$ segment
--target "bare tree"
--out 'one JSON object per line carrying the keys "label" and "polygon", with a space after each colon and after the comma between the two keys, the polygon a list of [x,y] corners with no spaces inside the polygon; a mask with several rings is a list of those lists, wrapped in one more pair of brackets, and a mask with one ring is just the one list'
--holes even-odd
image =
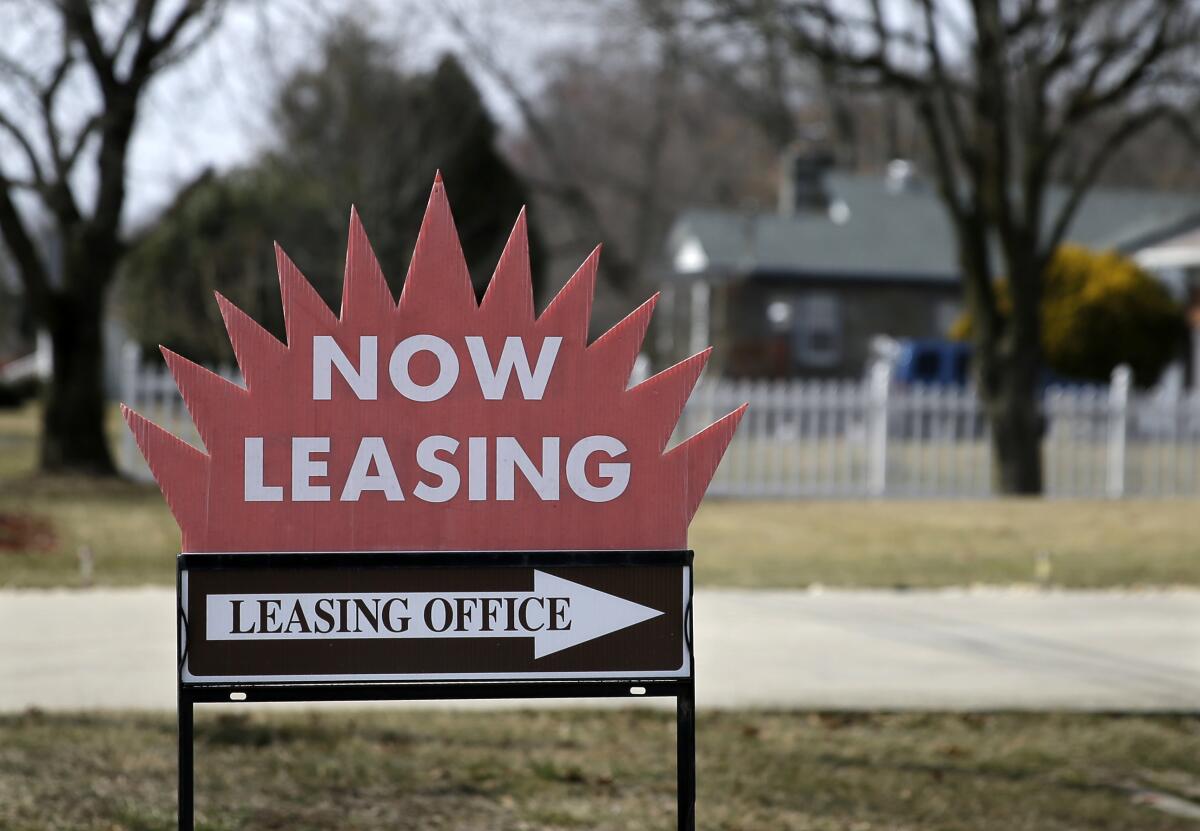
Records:
{"label": "bare tree", "polygon": [[[10,19],[20,16],[20,28],[10,26],[0,46],[0,77],[5,95],[0,100],[0,133],[6,149],[0,160],[0,235],[10,253],[34,318],[51,333],[55,368],[44,402],[40,469],[111,474],[114,468],[104,435],[103,358],[102,327],[106,296],[126,249],[121,234],[130,145],[147,88],[163,69],[191,54],[213,30],[225,4],[220,0],[98,2],[94,0],[30,0],[2,9]],[[44,247],[36,244],[38,223],[50,222],[59,248],[53,263]]]}
{"label": "bare tree", "polygon": [[[604,243],[595,325],[602,326],[661,285],[665,236],[680,211],[697,206],[744,207],[772,202],[775,188],[772,166],[780,142],[790,142],[792,114],[776,102],[751,100],[743,91],[754,82],[749,73],[718,76],[717,68],[686,52],[689,47],[672,28],[642,16],[636,4],[623,0],[585,3],[559,0],[551,8],[535,3],[522,4],[519,13],[531,18],[540,13],[570,15],[573,36],[559,47],[538,44],[536,77],[513,61],[515,50],[478,19],[446,9],[442,13],[462,42],[461,57],[505,99],[512,114],[506,148],[533,192],[534,212],[555,262],[554,273],[566,274],[599,240]],[[655,363],[679,359],[671,292],[666,292],[652,323],[657,332],[645,342]]]}
{"label": "bare tree", "polygon": [[[1087,194],[1114,155],[1143,132],[1166,124],[1195,138],[1200,84],[1200,11],[1195,0],[703,0],[645,0],[652,9],[670,8],[678,24],[695,36],[718,42],[732,35],[787,43],[792,56],[815,64],[832,85],[896,96],[914,110],[931,155],[938,191],[955,229],[967,308],[975,321],[973,340],[977,380],[992,427],[995,486],[1003,493],[1036,493],[1042,490],[1039,399],[1041,325],[1039,303],[1046,269]],[[1011,288],[1011,313],[998,306],[995,282],[1005,274]]]}
{"label": "bare tree", "polygon": [[640,229],[627,244],[611,243],[623,237],[610,228],[612,218],[586,176],[582,176],[569,146],[564,145],[562,133],[525,83],[505,63],[503,57],[463,13],[451,5],[443,10],[444,17],[465,46],[465,53],[508,97],[521,120],[525,136],[537,152],[537,170],[532,170],[534,187],[551,198],[576,226],[597,234],[608,243],[603,262],[604,275],[615,289],[632,297],[641,286],[640,268],[651,240],[646,239],[656,224],[647,218],[656,209],[658,177],[662,148],[670,127],[671,97],[678,69],[677,55],[666,47],[656,78],[652,78],[653,94],[658,104],[654,109],[651,122],[644,126],[641,169],[626,172],[625,182],[635,192],[631,194],[639,222],[633,223]]}

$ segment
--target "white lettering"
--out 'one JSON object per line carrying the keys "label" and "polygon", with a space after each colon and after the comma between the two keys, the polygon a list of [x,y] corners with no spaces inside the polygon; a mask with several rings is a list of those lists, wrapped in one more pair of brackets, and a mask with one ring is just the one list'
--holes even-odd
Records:
{"label": "white lettering", "polygon": [[313,400],[331,400],[332,368],[336,368],[359,400],[375,400],[377,396],[377,336],[361,336],[359,340],[359,368],[355,368],[332,336],[320,335],[313,338],[312,390]]}
{"label": "white lettering", "polygon": [[458,441],[450,437],[442,435],[434,435],[423,439],[417,447],[416,456],[417,464],[423,470],[440,478],[440,483],[436,488],[419,481],[413,491],[415,497],[424,501],[438,503],[449,501],[457,494],[460,484],[460,476],[456,467],[450,462],[439,458],[436,454],[440,451],[455,453],[459,445]]}
{"label": "white lettering", "polygon": [[522,395],[525,400],[542,400],[562,339],[556,336],[544,338],[535,368],[531,372],[528,357],[522,338],[514,336],[507,337],[494,370],[491,365],[484,339],[478,336],[470,336],[465,339],[484,398],[488,400],[501,400],[505,394],[510,377],[515,369]]}
{"label": "white lettering", "polygon": [[[541,456],[531,455],[515,436],[467,436],[465,456],[457,455],[463,440],[440,434],[425,437],[417,445],[407,467],[397,468],[384,437],[370,436],[359,438],[352,462],[339,461],[339,469],[329,472],[330,436],[292,437],[289,472],[275,471],[275,477],[290,475],[290,488],[265,484],[264,437],[244,437],[244,497],[246,502],[329,502],[332,483],[340,486],[339,502],[358,502],[366,492],[381,492],[388,502],[404,502],[407,494],[423,502],[444,503],[458,498],[465,479],[467,501],[516,501],[518,472],[541,501],[559,501],[564,478],[569,492],[590,503],[611,502],[627,490],[631,474],[631,463],[615,460],[627,452],[627,446],[615,437],[603,435],[585,436],[573,445],[563,459],[560,437],[541,437]],[[336,458],[343,461],[348,454],[340,448]],[[605,456],[597,463],[591,461],[595,453]],[[317,484],[328,476],[333,478],[331,484]]]}
{"label": "white lettering", "polygon": [[[382,491],[388,501],[403,501],[404,497],[384,441],[383,437],[364,437],[360,442],[339,501],[358,501],[363,491]],[[374,461],[377,473],[372,475],[369,468]]]}
{"label": "white lettering", "polygon": [[627,448],[622,442],[611,436],[595,435],[581,439],[569,452],[566,464],[566,477],[571,490],[582,499],[591,502],[605,502],[613,500],[622,494],[628,485],[630,470],[630,463],[599,463],[599,475],[607,480],[606,484],[594,487],[588,480],[586,473],[586,462],[593,453],[605,453],[611,458],[626,452]]}
{"label": "white lettering", "polygon": [[313,486],[310,481],[315,477],[326,477],[328,462],[311,459],[312,453],[328,453],[330,444],[329,437],[292,437],[292,500],[296,502],[326,502],[330,500],[330,490],[328,486]]}
{"label": "white lettering", "polygon": [[[458,358],[451,345],[441,338],[431,335],[413,335],[401,341],[392,353],[389,364],[389,373],[393,385],[400,394],[413,401],[428,402],[439,400],[449,393],[457,379],[459,370]],[[421,385],[414,382],[410,376],[409,365],[413,356],[420,351],[431,352],[439,363],[438,377],[428,385]]]}
{"label": "white lettering", "polygon": [[264,455],[264,437],[244,437],[244,502],[278,502],[283,500],[283,486],[265,486],[263,481]]}
{"label": "white lettering", "polygon": [[487,437],[469,437],[468,442],[468,455],[469,476],[468,485],[469,501],[486,501],[488,492],[487,481]]}
{"label": "white lettering", "polygon": [[501,501],[512,501],[515,497],[515,471],[519,468],[526,479],[540,498],[545,501],[553,501],[559,499],[559,437],[542,437],[542,466],[540,471],[514,437],[501,436],[496,438],[496,500]]}

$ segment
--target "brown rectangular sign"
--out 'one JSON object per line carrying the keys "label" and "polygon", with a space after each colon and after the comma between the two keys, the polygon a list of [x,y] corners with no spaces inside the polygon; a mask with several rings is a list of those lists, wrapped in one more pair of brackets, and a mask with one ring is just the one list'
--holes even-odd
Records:
{"label": "brown rectangular sign", "polygon": [[186,555],[180,571],[183,628],[181,678],[183,684],[213,684],[483,680],[690,679],[692,663],[687,628],[692,583],[689,565],[653,557],[654,552],[603,553],[586,565],[576,565],[580,553],[542,553],[495,558],[469,554],[306,555],[289,561],[289,555]]}

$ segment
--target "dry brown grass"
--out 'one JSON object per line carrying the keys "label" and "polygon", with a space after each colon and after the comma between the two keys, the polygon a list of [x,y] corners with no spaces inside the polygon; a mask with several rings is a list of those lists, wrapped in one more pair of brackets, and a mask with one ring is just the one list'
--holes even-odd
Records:
{"label": "dry brown grass", "polygon": [[984,501],[770,502],[707,502],[692,525],[691,542],[697,553],[697,578],[703,584],[752,587],[809,585],[929,587],[978,583],[999,584],[1046,582],[1058,586],[1095,588],[1116,586],[1200,584],[1200,535],[1194,533],[1197,502],[1181,500],[1141,501],[1062,501],[1005,499]]}
{"label": "dry brown grass", "polygon": [[[1200,792],[1200,718],[1075,715],[870,715],[741,713],[701,714],[698,730],[698,821],[702,829],[922,829],[926,831],[1019,831],[1037,829],[1193,829],[1195,822],[1155,810],[1144,802],[1148,791],[1194,800]],[[197,747],[197,803],[202,829],[494,829],[674,829],[673,717],[658,711],[527,713],[435,713],[397,712],[201,717]],[[112,831],[166,829],[174,826],[174,724],[167,716],[24,716],[0,718],[0,827],[38,831],[63,828]]]}

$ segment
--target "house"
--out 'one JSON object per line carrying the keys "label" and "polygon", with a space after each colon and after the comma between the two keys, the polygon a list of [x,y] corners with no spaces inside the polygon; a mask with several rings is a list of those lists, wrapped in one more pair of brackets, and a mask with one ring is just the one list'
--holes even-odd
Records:
{"label": "house", "polygon": [[[908,338],[943,337],[961,312],[961,288],[953,229],[933,187],[906,161],[893,161],[882,177],[833,171],[823,159],[799,157],[792,161],[776,213],[694,209],[679,216],[669,234],[663,304],[671,324],[659,329],[659,352],[676,357],[714,342],[724,360],[718,371],[741,377],[846,377],[863,372],[873,335]],[[1200,334],[1200,195],[1097,188],[1083,201],[1066,239],[1094,248],[1120,249],[1160,275],[1180,299],[1191,303],[1194,325]],[[1050,192],[1051,209],[1066,197],[1062,189]]]}
{"label": "house", "polygon": [[1191,331],[1191,354],[1189,363],[1192,372],[1191,387],[1200,387],[1200,222],[1190,217],[1175,228],[1168,228],[1152,237],[1143,238],[1133,252],[1134,259],[1144,268],[1159,276],[1171,289],[1174,295],[1184,303]]}

